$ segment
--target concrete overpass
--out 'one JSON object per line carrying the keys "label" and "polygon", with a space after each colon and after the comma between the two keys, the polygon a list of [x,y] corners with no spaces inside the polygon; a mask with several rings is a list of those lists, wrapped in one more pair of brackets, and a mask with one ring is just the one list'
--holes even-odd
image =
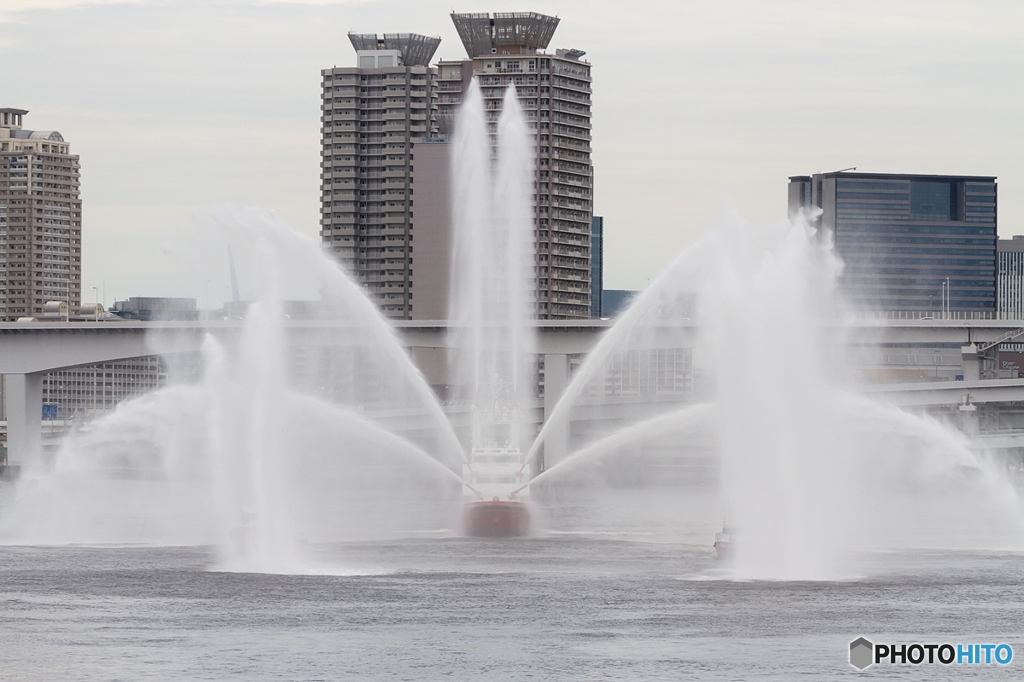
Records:
{"label": "concrete overpass", "polygon": [[[238,337],[244,327],[243,319],[206,322],[144,322],[0,323],[0,374],[8,375],[46,373],[79,366],[152,355],[199,351],[206,335],[212,335],[230,344]],[[576,354],[588,352],[596,343],[600,335],[612,325],[609,320],[583,320],[579,321],[534,321],[537,332],[537,353],[542,354]],[[445,349],[451,347],[450,323],[443,321],[399,321],[393,324],[398,341],[407,348]],[[325,332],[357,329],[356,325],[342,322],[289,320],[284,322],[286,342],[293,345],[319,345],[325,343]]]}
{"label": "concrete overpass", "polygon": [[[139,322],[135,321],[0,323],[0,373],[6,377],[9,451],[16,460],[37,449],[41,424],[43,375],[60,370],[124,359],[198,351],[208,334],[230,346],[238,339],[245,325],[244,319],[201,322]],[[1024,401],[1024,380],[979,381],[976,346],[1019,337],[1024,341],[1024,320],[886,320],[865,318],[848,325],[831,324],[837,343],[871,346],[890,344],[940,344],[964,346],[963,371],[968,381],[889,385],[867,389],[891,395],[895,401],[908,405],[953,405],[963,403]],[[588,353],[614,322],[609,320],[583,320],[575,321],[535,321],[538,353],[545,357],[545,420],[568,383],[568,356]],[[410,349],[439,350],[453,347],[450,321],[397,321],[393,326],[399,343]],[[288,319],[283,326],[288,345],[320,345],[329,342],[330,332],[356,328],[351,322]],[[653,334],[653,347],[695,346],[700,329],[694,320],[661,323],[662,333]]]}
{"label": "concrete overpass", "polygon": [[888,401],[901,406],[975,405],[989,403],[1024,402],[1024,379],[1000,379],[991,380],[950,381],[871,385],[864,387],[863,392],[872,395],[884,396]]}
{"label": "concrete overpass", "polygon": [[[76,367],[156,355],[199,352],[206,337],[212,335],[230,347],[240,337],[245,325],[244,319],[196,322],[145,322],[133,321],[0,323],[0,372],[6,379],[8,451],[12,461],[23,461],[24,455],[38,450],[41,425],[43,377],[48,373]],[[537,352],[546,357],[547,377],[553,397],[560,395],[568,381],[568,356],[588,352],[611,325],[609,320],[582,320],[578,321],[538,321],[533,323],[537,332]],[[400,321],[393,325],[398,343],[411,350],[442,350],[452,347],[451,323],[444,321]],[[284,322],[285,343],[297,346],[313,346],[331,343],[332,331],[342,335],[347,330],[368,328],[343,321],[289,320]],[[546,405],[545,414],[554,408]]]}
{"label": "concrete overpass", "polygon": [[[0,323],[0,374],[10,375],[49,372],[78,366],[151,355],[198,351],[207,333],[229,342],[238,336],[244,326],[243,319],[205,322],[149,322],[127,321],[112,322]],[[1020,333],[1019,341],[1024,341],[1024,320],[878,320],[864,319],[849,325],[835,325],[837,341],[869,345],[892,344],[984,344],[1013,333]],[[537,334],[537,353],[542,354],[585,354],[594,347],[602,334],[614,324],[612,320],[533,321]],[[399,342],[407,348],[447,349],[451,348],[450,321],[395,321],[393,325]],[[315,345],[323,343],[324,331],[354,329],[352,323],[325,321],[289,320],[285,322],[286,342],[297,345]],[[674,343],[694,343],[699,333],[699,323],[690,320],[660,324],[665,332],[662,336]]]}

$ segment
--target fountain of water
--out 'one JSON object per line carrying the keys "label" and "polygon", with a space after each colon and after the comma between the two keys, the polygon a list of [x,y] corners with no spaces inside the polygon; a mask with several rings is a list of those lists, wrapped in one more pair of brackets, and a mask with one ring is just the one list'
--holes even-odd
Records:
{"label": "fountain of water", "polygon": [[[529,453],[534,458],[558,424],[574,424],[573,453],[531,482],[538,495],[565,505],[565,489],[582,480],[593,487],[595,466],[630,459],[638,469],[637,449],[651,461],[676,459],[675,475],[690,478],[690,485],[672,492],[678,498],[706,495],[702,507],[739,529],[732,568],[737,576],[759,578],[828,578],[849,574],[851,551],[908,546],[1021,546],[1022,524],[1015,492],[984,457],[973,453],[965,436],[937,422],[864,397],[843,362],[847,316],[835,286],[842,264],[804,222],[756,229],[732,220],[682,255],[630,308],[586,360]],[[679,509],[690,518],[665,519],[665,507],[651,506],[657,519],[646,519],[652,531],[696,523],[701,537],[710,537],[714,518]],[[678,467],[679,453],[698,453],[705,449],[705,471]],[[645,361],[654,372],[628,383],[623,374]],[[627,399],[634,403],[626,426],[618,415]],[[614,494],[614,480],[598,502],[600,507]],[[658,490],[658,482],[648,479],[647,490]],[[706,481],[707,468],[717,473]]]}
{"label": "fountain of water", "polygon": [[[3,520],[3,537],[20,542],[113,542],[214,543],[220,547],[224,568],[292,572],[307,564],[304,550],[312,543],[449,527],[461,489],[476,497],[506,496],[522,486],[519,405],[531,396],[533,344],[531,328],[532,225],[529,203],[532,163],[525,124],[514,90],[510,90],[497,129],[497,158],[493,161],[482,101],[476,87],[458,127],[456,171],[458,233],[453,308],[456,321],[456,383],[467,388],[475,414],[469,460],[436,399],[374,305],[314,241],[285,228],[265,213],[224,209],[198,216],[195,234],[178,250],[194,281],[206,281],[223,263],[203,261],[210,254],[232,252],[251,265],[239,273],[256,287],[239,337],[209,336],[204,346],[202,380],[196,385],[176,386],[125,404],[64,443],[53,466],[27,471]],[[300,344],[287,338],[285,300],[290,296],[318,300],[301,312],[311,321]],[[526,531],[521,509],[513,508],[511,531]]]}
{"label": "fountain of water", "polygon": [[530,325],[532,309],[533,224],[530,197],[534,160],[528,145],[528,131],[514,86],[508,88],[497,124],[496,159],[491,159],[486,115],[478,82],[472,81],[457,121],[454,145],[455,206],[454,213],[455,244],[450,316],[454,324],[453,349],[456,381],[472,404],[470,455],[463,472],[469,494],[464,510],[464,528],[474,535],[521,535],[527,531],[529,515],[524,503],[528,473],[523,471],[522,444],[527,438],[519,411],[532,397],[533,330]]}
{"label": "fountain of water", "polygon": [[[203,348],[203,378],[198,385],[172,387],[124,404],[63,444],[52,467],[41,465],[26,473],[4,518],[4,536],[19,542],[114,542],[215,543],[221,547],[223,566],[240,570],[291,571],[306,565],[305,545],[448,526],[462,482],[455,471],[464,461],[462,448],[440,406],[383,317],[339,267],[322,254],[318,243],[285,227],[265,213],[224,209],[200,218],[197,233],[200,244],[188,253],[225,252],[223,242],[235,242],[235,252],[252,255],[248,276],[258,287],[238,338],[210,335]],[[304,310],[310,324],[287,329],[282,290],[287,285],[317,292],[320,301]],[[286,337],[302,333],[301,341]]]}
{"label": "fountain of water", "polygon": [[[457,124],[454,162],[456,243],[451,312],[455,394],[472,404],[472,434],[461,443],[436,399],[374,305],[311,238],[298,235],[262,212],[223,209],[200,217],[189,263],[231,247],[244,265],[239,278],[256,285],[244,328],[237,336],[211,335],[203,349],[201,382],[174,386],[125,404],[65,440],[52,466],[27,471],[0,519],[4,541],[206,543],[220,546],[221,566],[237,570],[296,572],[310,566],[310,548],[326,542],[433,531],[450,527],[460,510],[478,506],[494,519],[494,496],[508,510],[500,535],[521,534],[526,490],[535,514],[541,506],[553,532],[611,532],[707,545],[724,516],[738,529],[733,571],[751,578],[829,578],[849,573],[848,551],[913,546],[1020,546],[1021,518],[1015,493],[963,435],[934,420],[864,397],[842,361],[845,312],[834,286],[842,264],[804,222],[753,229],[733,219],[682,254],[635,302],[588,356],[538,437],[532,441],[521,412],[533,396],[531,157],[525,123],[513,89],[507,93],[492,145],[478,85],[473,83]],[[303,311],[311,325],[285,325],[288,298],[317,300]],[[544,447],[558,433],[570,433],[568,456]],[[495,528],[480,529],[469,512],[471,533],[490,534]],[[532,465],[544,470],[529,482]]]}

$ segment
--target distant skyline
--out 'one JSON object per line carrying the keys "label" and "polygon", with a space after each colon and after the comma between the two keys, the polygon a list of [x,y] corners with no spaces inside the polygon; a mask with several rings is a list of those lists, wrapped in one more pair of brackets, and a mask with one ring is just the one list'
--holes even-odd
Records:
{"label": "distant skyline", "polygon": [[1000,237],[1024,232],[1024,2],[839,3],[738,0],[720,2],[584,0],[521,2],[405,0],[292,2],[3,0],[0,11],[0,106],[27,108],[26,128],[60,131],[82,160],[83,238],[83,293],[105,286],[108,301],[141,295],[193,296],[213,304],[229,296],[191,281],[165,246],[194,210],[225,203],[263,206],[313,237],[319,230],[320,69],[355,63],[346,32],[419,32],[443,38],[434,61],[465,56],[449,12],[537,11],[561,17],[550,48],[580,48],[593,65],[595,214],[605,216],[604,285],[613,289],[641,289],[677,253],[718,222],[724,205],[752,223],[785,219],[787,177],[856,166],[860,171],[998,176]]}

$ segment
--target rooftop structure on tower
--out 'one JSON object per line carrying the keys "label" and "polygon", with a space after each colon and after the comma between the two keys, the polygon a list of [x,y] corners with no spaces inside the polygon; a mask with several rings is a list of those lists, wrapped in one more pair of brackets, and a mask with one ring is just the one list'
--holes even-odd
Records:
{"label": "rooftop structure on tower", "polygon": [[429,66],[430,61],[440,43],[440,38],[411,33],[387,33],[380,37],[375,34],[363,34],[349,33],[348,37],[357,53],[373,51],[397,51],[401,57],[401,63],[390,66]]}
{"label": "rooftop structure on tower", "polygon": [[559,18],[532,12],[508,12],[491,14],[485,13],[451,14],[452,19],[468,54],[472,58],[496,54],[532,54],[547,47],[559,23]]}

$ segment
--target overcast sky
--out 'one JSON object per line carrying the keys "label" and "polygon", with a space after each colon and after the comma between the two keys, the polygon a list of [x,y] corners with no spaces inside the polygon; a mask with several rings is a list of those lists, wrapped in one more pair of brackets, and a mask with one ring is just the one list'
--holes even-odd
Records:
{"label": "overcast sky", "polygon": [[268,207],[304,233],[318,233],[320,69],[355,62],[346,32],[419,32],[443,37],[436,59],[465,57],[448,12],[540,11],[562,18],[550,48],[579,47],[593,65],[593,156],[596,180],[595,213],[606,217],[605,287],[641,288],[678,252],[715,224],[725,204],[755,223],[785,218],[787,176],[856,166],[861,171],[996,175],[999,179],[999,235],[1024,233],[1024,1],[954,1],[618,0],[479,0],[149,1],[0,0],[0,106],[27,108],[26,128],[60,131],[82,160],[83,291],[106,284],[107,301],[132,295],[199,295],[164,248],[176,227],[189,222],[192,209],[227,202]]}

